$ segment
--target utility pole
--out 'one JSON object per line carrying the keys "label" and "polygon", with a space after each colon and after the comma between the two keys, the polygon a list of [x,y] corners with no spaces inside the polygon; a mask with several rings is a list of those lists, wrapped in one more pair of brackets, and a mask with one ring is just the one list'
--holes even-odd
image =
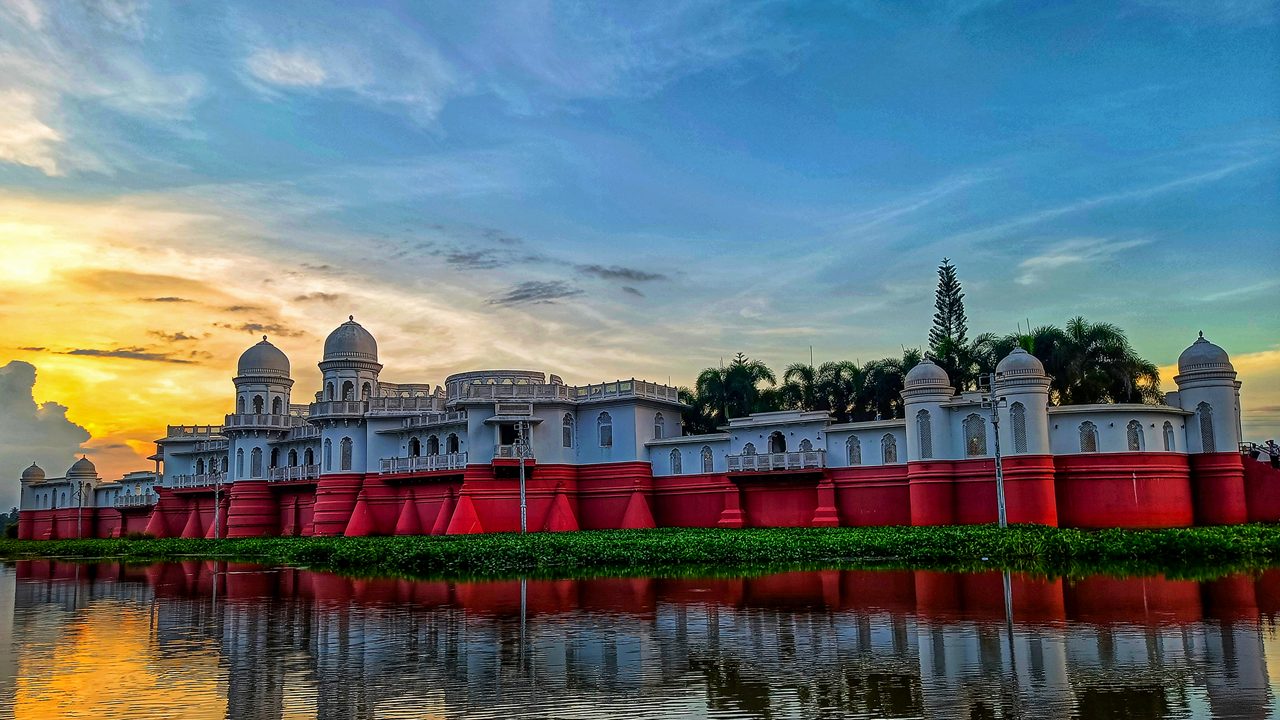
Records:
{"label": "utility pole", "polygon": [[77,482],[77,487],[75,494],[77,497],[77,539],[82,539],[83,535],[83,510],[85,493],[88,483],[82,482]]}
{"label": "utility pole", "polygon": [[993,391],[994,374],[983,374],[979,380],[979,388],[983,393],[982,407],[991,409],[991,421],[993,428],[995,476],[997,493],[998,513],[999,528],[1007,528],[1006,502],[999,432],[999,408],[1007,405],[1007,399],[1002,397],[998,398],[994,396]]}
{"label": "utility pole", "polygon": [[220,487],[223,478],[215,474],[214,493],[215,504],[214,507],[214,528],[215,540],[220,540]]}
{"label": "utility pole", "polygon": [[526,421],[518,421],[517,426],[516,448],[518,460],[519,476],[520,510],[520,525],[522,535],[527,533],[526,477],[525,463],[526,441],[525,435],[526,429]]}

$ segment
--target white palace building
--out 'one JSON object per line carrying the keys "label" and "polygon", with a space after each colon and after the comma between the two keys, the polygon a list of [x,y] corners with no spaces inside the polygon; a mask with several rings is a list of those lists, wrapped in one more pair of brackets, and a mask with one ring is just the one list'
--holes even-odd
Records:
{"label": "white palace building", "polygon": [[1280,519],[1280,472],[1241,451],[1240,384],[1226,352],[1201,336],[1179,357],[1179,372],[1163,404],[1049,405],[1049,379],[1037,358],[1019,349],[1000,362],[990,396],[954,392],[943,369],[926,360],[909,372],[902,395],[906,418],[837,424],[826,412],[783,411],[732,419],[714,435],[682,435],[680,403],[676,387],[634,379],[575,386],[535,370],[482,370],[450,375],[442,385],[383,382],[375,338],[351,317],[326,337],[315,397],[295,403],[291,361],[265,338],[242,353],[235,370],[233,409],[219,424],[172,425],[156,443],[155,470],[104,483],[84,457],[59,479],[33,465],[23,473],[19,533],[27,539],[146,534],[191,537],[464,533],[519,529],[519,464],[527,477],[529,525],[535,530],[685,526],[806,526],[983,523],[996,519],[994,463],[997,418],[1010,521],[1081,527],[1183,526]]}

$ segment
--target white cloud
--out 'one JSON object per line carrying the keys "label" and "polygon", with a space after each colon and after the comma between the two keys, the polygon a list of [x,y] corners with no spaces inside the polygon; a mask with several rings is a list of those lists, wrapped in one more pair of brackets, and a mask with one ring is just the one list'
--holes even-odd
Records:
{"label": "white cloud", "polygon": [[1126,250],[1146,244],[1151,241],[1145,239],[1120,241],[1103,238],[1077,238],[1064,241],[1046,249],[1036,256],[1023,260],[1018,266],[1021,271],[1015,280],[1020,285],[1032,285],[1044,280],[1046,276],[1070,266],[1098,264]]}
{"label": "white cloud", "polygon": [[36,99],[32,94],[15,89],[0,90],[0,161],[36,168],[50,176],[61,175],[62,171],[56,157],[56,147],[62,140],[61,134],[41,120],[36,105]]}
{"label": "white cloud", "polygon": [[329,76],[324,68],[316,58],[299,51],[290,52],[267,49],[263,49],[251,55],[246,61],[246,67],[254,77],[268,84],[287,87],[316,87],[323,84]]}
{"label": "white cloud", "polygon": [[26,362],[12,361],[0,368],[0,506],[4,512],[18,501],[17,480],[23,470],[33,462],[39,463],[49,476],[61,476],[70,465],[82,444],[90,439],[89,431],[67,419],[65,406],[52,402],[37,404],[33,396],[37,368]]}

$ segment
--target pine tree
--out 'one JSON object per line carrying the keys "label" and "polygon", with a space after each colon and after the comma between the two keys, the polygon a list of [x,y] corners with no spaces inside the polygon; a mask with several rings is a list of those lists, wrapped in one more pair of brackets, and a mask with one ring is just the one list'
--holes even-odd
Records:
{"label": "pine tree", "polygon": [[957,389],[963,389],[969,381],[970,370],[964,360],[968,346],[967,333],[967,322],[963,302],[964,294],[957,278],[955,266],[951,264],[948,258],[944,258],[943,262],[938,268],[939,279],[935,297],[935,312],[929,336],[930,352],[935,361],[946,371]]}

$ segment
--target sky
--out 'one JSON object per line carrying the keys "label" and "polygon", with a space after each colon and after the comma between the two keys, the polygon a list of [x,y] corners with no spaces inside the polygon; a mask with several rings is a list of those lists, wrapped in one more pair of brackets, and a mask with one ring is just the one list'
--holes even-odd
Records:
{"label": "sky", "polygon": [[[938,263],[951,257],[965,289],[970,335],[1066,321],[1074,315],[1119,324],[1172,390],[1173,362],[1200,330],[1230,352],[1242,381],[1247,438],[1280,436],[1280,279],[1275,263],[1280,232],[1280,2],[1156,0],[1097,3],[930,2],[338,3],[0,2],[0,478],[13,478],[34,459],[56,476],[82,451],[109,477],[143,467],[166,423],[217,423],[230,408],[237,355],[265,333],[292,358],[296,400],[318,390],[322,338],[351,313],[379,339],[384,380],[440,383],[449,372],[495,366],[546,370],[577,384],[637,376],[687,386],[700,370],[740,350],[778,367],[810,358],[868,360],[926,344]],[[16,499],[16,483],[0,482],[0,505]]]}

